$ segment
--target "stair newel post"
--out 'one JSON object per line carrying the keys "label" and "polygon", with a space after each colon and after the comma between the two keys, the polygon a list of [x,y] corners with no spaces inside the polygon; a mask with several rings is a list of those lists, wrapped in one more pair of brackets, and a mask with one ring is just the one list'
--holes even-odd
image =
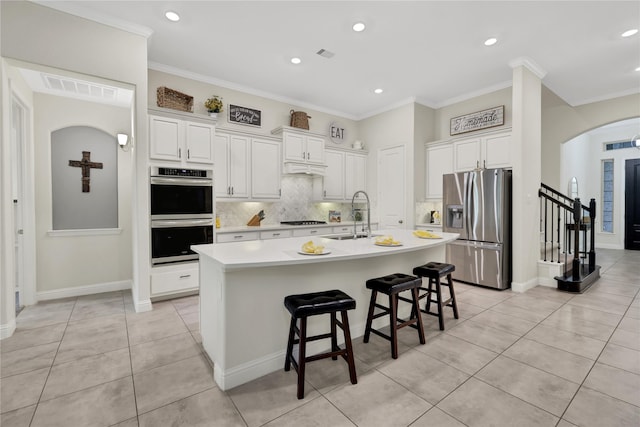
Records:
{"label": "stair newel post", "polygon": [[579,198],[576,198],[573,203],[573,209],[574,231],[573,230],[574,238],[574,258],[572,264],[572,272],[573,280],[578,281],[580,278],[580,253],[579,249],[580,235],[580,229],[582,206]]}
{"label": "stair newel post", "polygon": [[589,262],[589,272],[593,272],[595,269],[596,258],[595,249],[595,229],[596,207],[596,202],[594,198],[591,198],[589,205],[590,231],[590,239]]}

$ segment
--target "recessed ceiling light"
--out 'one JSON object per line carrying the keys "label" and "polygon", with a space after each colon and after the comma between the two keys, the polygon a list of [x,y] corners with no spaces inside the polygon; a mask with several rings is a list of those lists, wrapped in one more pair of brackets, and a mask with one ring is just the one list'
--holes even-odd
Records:
{"label": "recessed ceiling light", "polygon": [[639,70],[640,72],[640,67],[638,67],[634,70],[638,72]]}
{"label": "recessed ceiling light", "polygon": [[301,59],[297,57],[293,57],[292,59],[291,57],[291,62],[292,64],[296,64],[296,65],[301,63]]}
{"label": "recessed ceiling light", "polygon": [[365,27],[366,28],[365,24],[361,22],[358,22],[354,24],[352,28],[355,32],[359,32],[364,31]]}
{"label": "recessed ceiling light", "polygon": [[374,93],[377,94],[381,94],[383,91],[383,89],[379,88],[378,88],[374,90]]}
{"label": "recessed ceiling light", "polygon": [[485,46],[491,46],[497,43],[497,39],[492,37],[493,38],[489,38],[484,42]]}
{"label": "recessed ceiling light", "polygon": [[629,37],[634,35],[638,33],[638,29],[629,29],[621,34],[622,37]]}
{"label": "recessed ceiling light", "polygon": [[171,21],[174,22],[176,22],[180,20],[180,16],[176,12],[172,11],[167,11],[165,14],[166,18]]}

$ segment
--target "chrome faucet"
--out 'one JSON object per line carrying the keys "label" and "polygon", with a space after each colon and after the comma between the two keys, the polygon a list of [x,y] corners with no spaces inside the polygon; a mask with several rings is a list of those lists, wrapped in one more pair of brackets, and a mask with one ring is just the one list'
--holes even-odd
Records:
{"label": "chrome faucet", "polygon": [[359,190],[354,193],[352,199],[351,206],[352,214],[354,217],[354,239],[357,235],[357,226],[355,218],[355,213],[354,215],[355,209],[354,204],[356,196],[361,193],[365,196],[367,205],[367,237],[371,239],[371,234],[370,211],[370,200],[368,195],[364,190]]}

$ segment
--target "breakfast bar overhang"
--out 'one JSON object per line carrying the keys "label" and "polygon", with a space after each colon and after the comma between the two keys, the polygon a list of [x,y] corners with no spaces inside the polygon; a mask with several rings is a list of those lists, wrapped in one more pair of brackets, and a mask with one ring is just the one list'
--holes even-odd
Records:
{"label": "breakfast bar overhang", "polygon": [[[445,244],[456,239],[458,234],[440,232],[438,239],[425,239],[417,237],[409,230],[378,230],[375,235],[390,235],[402,245],[392,246],[375,246],[375,237],[344,240],[317,237],[313,238],[314,244],[325,246],[325,255],[308,255],[299,253],[301,246],[311,238],[302,237],[192,246],[199,255],[200,304],[200,324],[203,348],[214,366],[214,378],[221,390],[227,390],[283,368],[290,316],[283,304],[284,296],[335,289],[340,289],[356,300],[356,309],[348,313],[352,337],[361,337],[364,332],[370,293],[365,286],[365,280],[398,272],[411,274],[413,268],[430,261],[445,262]],[[328,332],[329,322],[322,315],[308,321],[309,334]],[[315,341],[308,346],[308,355],[328,348],[328,342]],[[400,315],[409,316],[409,306],[399,308]],[[376,327],[384,327],[385,317],[377,320]]]}

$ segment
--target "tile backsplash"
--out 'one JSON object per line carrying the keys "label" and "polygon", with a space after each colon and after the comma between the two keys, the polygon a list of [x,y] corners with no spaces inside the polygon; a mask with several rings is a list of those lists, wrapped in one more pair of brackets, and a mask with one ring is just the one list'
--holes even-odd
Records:
{"label": "tile backsplash", "polygon": [[429,223],[431,218],[431,210],[438,210],[442,216],[442,202],[416,202],[415,207],[416,211],[415,215],[415,223],[418,224],[425,223]]}
{"label": "tile backsplash", "polygon": [[272,202],[260,202],[220,201],[216,202],[217,211],[222,227],[245,226],[253,215],[257,214],[260,210],[264,210],[265,218],[262,222],[263,225],[271,225],[278,224],[282,221],[303,220],[311,220],[328,221],[329,210],[340,211],[343,222],[351,220],[351,206],[350,202],[340,203],[319,202],[312,200],[313,177],[306,175],[284,175],[281,182],[282,195],[280,200]]}

